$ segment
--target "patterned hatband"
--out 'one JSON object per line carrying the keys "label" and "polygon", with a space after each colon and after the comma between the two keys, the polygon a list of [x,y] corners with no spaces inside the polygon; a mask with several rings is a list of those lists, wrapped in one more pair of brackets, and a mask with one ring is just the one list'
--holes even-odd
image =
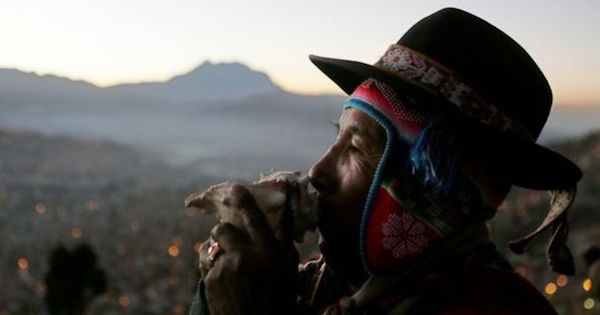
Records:
{"label": "patterned hatband", "polygon": [[451,70],[432,59],[411,49],[394,43],[374,66],[400,77],[430,93],[441,97],[453,104],[460,110],[472,118],[484,124],[497,129],[508,131],[528,140],[533,141],[532,135],[517,121],[511,119],[500,109],[494,105],[489,103],[472,88],[464,82]]}

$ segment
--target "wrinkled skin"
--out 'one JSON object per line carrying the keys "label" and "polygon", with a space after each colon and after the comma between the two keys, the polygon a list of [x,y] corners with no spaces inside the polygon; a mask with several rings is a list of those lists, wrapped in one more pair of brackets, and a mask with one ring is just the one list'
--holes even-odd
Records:
{"label": "wrinkled skin", "polygon": [[319,227],[322,237],[320,247],[329,268],[335,273],[348,281],[351,285],[360,286],[366,278],[362,265],[359,253],[359,238],[361,217],[368,192],[378,163],[381,158],[385,145],[385,134],[383,129],[365,113],[357,109],[349,108],[344,111],[340,118],[338,134],[334,142],[320,160],[313,165],[309,172],[313,185],[319,192]]}
{"label": "wrinkled skin", "polygon": [[[242,186],[236,185],[232,190],[231,207],[239,212],[248,233],[244,233],[229,223],[218,224],[211,232],[211,237],[218,242],[222,249],[212,263],[208,261],[208,242],[203,244],[200,253],[200,268],[206,285],[205,295],[211,315],[228,314],[291,314],[295,303],[295,276],[297,265],[297,257],[279,243],[250,193]],[[383,129],[364,112],[352,108],[344,110],[340,118],[338,135],[333,143],[319,161],[314,164],[309,172],[313,186],[319,191],[319,226],[322,236],[321,248],[329,268],[352,285],[359,286],[365,279],[366,275],[363,270],[359,254],[359,231],[361,217],[368,191],[385,145],[385,135]]]}
{"label": "wrinkled skin", "polygon": [[295,279],[298,260],[295,252],[283,247],[274,234],[252,196],[242,185],[233,185],[230,203],[232,209],[239,212],[247,233],[243,232],[230,223],[220,223],[211,230],[211,238],[218,242],[221,249],[212,263],[208,259],[208,241],[202,245],[200,253],[200,268],[205,284],[205,295],[209,310],[211,315],[228,314],[283,314],[292,313],[295,301]]}

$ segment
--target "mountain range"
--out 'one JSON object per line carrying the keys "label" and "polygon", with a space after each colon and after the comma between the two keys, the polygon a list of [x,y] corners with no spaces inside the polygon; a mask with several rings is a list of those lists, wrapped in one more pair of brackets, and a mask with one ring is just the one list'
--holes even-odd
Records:
{"label": "mountain range", "polygon": [[120,84],[101,89],[90,83],[83,81],[76,81],[66,78],[53,75],[41,75],[31,72],[24,72],[14,69],[0,69],[0,93],[7,94],[36,93],[37,95],[66,97],[123,96],[137,97],[155,99],[164,102],[185,102],[238,99],[254,95],[271,93],[281,90],[270,79],[266,74],[249,69],[246,65],[239,63],[225,63],[215,64],[207,61],[187,73],[175,76],[164,82],[148,82]]}
{"label": "mountain range", "polygon": [[[202,173],[226,174],[231,176],[248,177],[260,170],[272,168],[287,168],[304,170],[324,151],[335,135],[330,121],[338,119],[344,95],[324,95],[314,96],[294,94],[281,89],[265,74],[238,63],[215,63],[205,62],[189,72],[172,78],[164,82],[151,82],[124,84],[101,88],[84,81],[76,81],[52,75],[39,75],[12,69],[0,69],[0,126],[22,128],[51,134],[107,140],[127,145],[146,153],[156,155],[174,165],[186,165]],[[597,128],[600,120],[600,109],[588,108],[575,108],[555,106],[540,141],[548,142],[582,135]]]}

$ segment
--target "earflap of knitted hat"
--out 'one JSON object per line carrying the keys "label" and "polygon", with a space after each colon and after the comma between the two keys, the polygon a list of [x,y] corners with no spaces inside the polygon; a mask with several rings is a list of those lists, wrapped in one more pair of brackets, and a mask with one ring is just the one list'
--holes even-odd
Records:
{"label": "earflap of knitted hat", "polygon": [[[375,274],[387,274],[393,272],[399,266],[412,263],[422,255],[430,251],[445,238],[468,223],[447,209],[460,209],[461,203],[449,198],[440,198],[437,189],[429,193],[420,188],[423,184],[413,180],[418,177],[412,174],[413,170],[429,178],[428,182],[440,182],[448,176],[439,174],[440,164],[425,170],[420,167],[414,167],[414,161],[418,160],[420,165],[433,163],[428,159],[434,155],[430,152],[420,155],[414,145],[422,137],[424,128],[431,122],[431,118],[424,111],[406,107],[393,90],[379,82],[371,79],[366,81],[349,97],[344,106],[358,109],[366,113],[383,127],[387,136],[385,149],[372,182],[363,214],[361,229],[361,252],[366,270]],[[393,173],[388,170],[394,163],[406,166],[405,171]],[[393,150],[402,144],[403,148],[413,146],[413,151],[399,154]],[[408,154],[418,156],[411,163]],[[448,163],[448,168],[456,167]]]}
{"label": "earflap of knitted hat", "polygon": [[[386,133],[386,145],[369,191],[361,225],[361,252],[365,269],[372,274],[390,274],[401,266],[413,263],[423,255],[431,251],[444,239],[477,220],[489,219],[496,211],[485,206],[478,191],[460,179],[461,153],[466,150],[463,130],[471,127],[455,123],[448,124],[448,119],[433,117],[427,111],[401,99],[388,85],[373,79],[368,79],[355,89],[346,102],[344,108],[352,107],[363,111],[380,124]],[[548,250],[550,264],[555,272],[571,275],[574,271],[572,257],[566,245],[568,230],[566,211],[575,197],[574,189],[553,191],[551,210],[541,226],[527,237],[510,244],[510,248],[517,253],[522,253],[529,241],[550,228],[554,235]],[[399,147],[411,148],[406,152],[394,152]],[[398,163],[403,171],[394,173],[389,169],[398,169]]]}

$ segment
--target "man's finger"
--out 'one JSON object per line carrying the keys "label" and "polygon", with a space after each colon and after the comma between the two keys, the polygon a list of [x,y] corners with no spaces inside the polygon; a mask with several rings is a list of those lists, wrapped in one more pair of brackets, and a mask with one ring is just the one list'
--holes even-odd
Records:
{"label": "man's finger", "polygon": [[237,228],[233,224],[226,222],[215,225],[212,230],[210,234],[213,240],[219,243],[219,246],[225,251],[230,251],[234,250],[239,247],[243,244],[248,241],[247,237]]}
{"label": "man's finger", "polygon": [[246,227],[246,229],[252,242],[259,246],[270,247],[277,243],[277,240],[264,215],[257,205],[253,197],[247,189],[240,185],[232,185],[231,190],[231,206],[237,209]]}
{"label": "man's finger", "polygon": [[210,248],[210,241],[208,240],[201,244],[199,252],[199,267],[203,280],[210,269],[210,262],[208,258],[209,257],[208,250],[209,246]]}

